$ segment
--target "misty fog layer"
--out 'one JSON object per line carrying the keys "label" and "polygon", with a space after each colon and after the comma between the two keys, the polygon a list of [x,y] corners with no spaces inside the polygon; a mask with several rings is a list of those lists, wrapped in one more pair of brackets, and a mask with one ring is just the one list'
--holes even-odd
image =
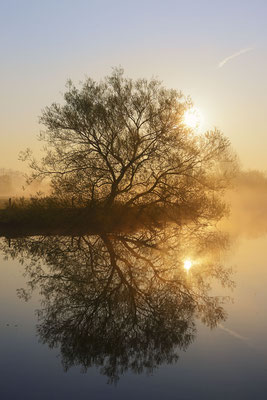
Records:
{"label": "misty fog layer", "polygon": [[229,217],[221,222],[222,229],[234,236],[242,235],[248,238],[255,238],[267,233],[267,175],[259,171],[254,170],[240,173],[236,179],[234,187],[232,190],[227,192],[226,199],[230,207],[230,213]]}
{"label": "misty fog layer", "polygon": [[[267,233],[267,177],[266,173],[260,171],[252,170],[253,171],[240,172],[236,178],[232,189],[226,193],[226,200],[229,205],[230,212],[228,217],[223,219],[219,226],[234,236],[244,235],[249,238],[253,238],[258,237]],[[45,194],[49,194],[49,184],[41,181],[34,182],[29,185],[27,184],[25,175],[21,172],[8,169],[0,168],[0,198],[15,197],[27,197],[31,195],[35,195],[39,192]]]}
{"label": "misty fog layer", "polygon": [[24,196],[26,197],[32,195],[36,195],[39,191],[45,194],[49,194],[49,184],[39,181],[32,182],[29,186],[27,183],[27,179],[25,175],[21,172],[10,169],[0,168],[0,197],[20,197]]}

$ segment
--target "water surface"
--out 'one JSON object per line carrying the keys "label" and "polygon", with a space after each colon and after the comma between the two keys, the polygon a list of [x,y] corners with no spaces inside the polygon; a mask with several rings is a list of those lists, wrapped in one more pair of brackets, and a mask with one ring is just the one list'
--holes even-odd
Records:
{"label": "water surface", "polygon": [[[45,310],[54,300],[54,294],[43,290],[53,291],[51,280],[41,288],[37,284],[28,302],[18,297],[17,289],[23,288],[28,290],[29,275],[23,276],[26,266],[34,260],[33,270],[37,270],[37,255],[23,253],[24,265],[19,262],[18,255],[5,261],[4,253],[1,262],[0,318],[1,352],[0,364],[1,374],[1,383],[0,394],[2,399],[48,399],[127,398],[132,399],[148,397],[174,399],[265,399],[267,390],[267,296],[266,292],[267,282],[267,238],[261,238],[252,240],[242,239],[225,259],[225,264],[234,266],[236,272],[233,276],[236,286],[235,290],[223,289],[215,280],[211,291],[220,296],[232,295],[234,302],[225,302],[224,309],[228,315],[226,320],[216,322],[216,326],[212,329],[191,313],[191,304],[185,303],[179,311],[183,313],[183,323],[188,322],[181,328],[181,323],[172,325],[177,317],[176,311],[171,308],[170,325],[164,326],[170,307],[162,309],[163,322],[164,328],[171,338],[161,338],[151,351],[158,359],[154,360],[155,368],[151,368],[147,359],[143,360],[145,365],[140,364],[140,373],[131,367],[121,373],[115,381],[102,371],[100,355],[114,354],[111,346],[118,346],[115,335],[103,331],[103,342],[107,336],[116,343],[94,343],[99,351],[90,358],[92,366],[85,371],[84,364],[88,359],[84,345],[75,337],[73,343],[70,338],[69,330],[58,326],[62,313],[63,302],[59,313],[54,307],[49,315]],[[129,303],[126,299],[119,314],[118,301],[122,301],[121,294],[113,299],[111,306],[116,318],[123,318],[130,309],[122,309]],[[144,354],[142,346],[136,340],[140,338],[139,332],[135,342],[130,342],[132,354],[138,363],[138,357]],[[145,334],[154,339],[155,325],[149,314],[151,330]],[[62,358],[62,344],[72,353]],[[41,328],[37,310],[42,310],[45,314],[41,320]],[[172,329],[180,329],[180,336],[172,336]],[[87,294],[76,293],[82,303]],[[73,297],[76,286],[71,285],[69,295]],[[60,335],[61,343],[53,343],[56,335]],[[174,353],[179,355],[179,360],[168,358]],[[104,308],[100,308],[97,318],[101,319]],[[61,301],[62,297],[58,297],[58,287],[54,286],[57,291],[56,299]],[[120,325],[122,329],[126,329],[124,319]],[[179,299],[172,296],[173,306]],[[61,256],[57,259],[67,263]],[[48,266],[40,265],[47,271]],[[113,328],[118,329],[117,321]],[[50,303],[46,302],[48,295]],[[106,325],[111,329],[113,325]]]}

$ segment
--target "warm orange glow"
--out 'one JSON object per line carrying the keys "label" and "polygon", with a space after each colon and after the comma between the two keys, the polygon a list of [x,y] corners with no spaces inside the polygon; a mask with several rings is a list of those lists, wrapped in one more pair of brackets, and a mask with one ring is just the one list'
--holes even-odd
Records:
{"label": "warm orange glow", "polygon": [[183,123],[188,127],[192,129],[196,129],[196,130],[200,128],[203,122],[203,116],[201,112],[198,108],[194,107],[191,108],[185,112],[183,119]]}

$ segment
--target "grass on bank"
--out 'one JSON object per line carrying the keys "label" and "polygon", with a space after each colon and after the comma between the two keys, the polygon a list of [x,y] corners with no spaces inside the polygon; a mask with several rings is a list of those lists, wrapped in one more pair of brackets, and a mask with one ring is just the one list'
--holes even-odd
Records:
{"label": "grass on bank", "polygon": [[145,207],[137,206],[126,206],[117,202],[109,209],[105,208],[103,204],[89,203],[85,206],[77,205],[72,201],[60,201],[51,197],[35,198],[33,197],[28,199],[23,198],[17,199],[12,199],[11,204],[8,199],[0,200],[0,231],[7,229],[34,229],[67,230],[74,230],[95,232],[100,231],[132,231],[147,226],[154,226],[160,227],[163,222],[163,210],[159,207],[154,205]]}

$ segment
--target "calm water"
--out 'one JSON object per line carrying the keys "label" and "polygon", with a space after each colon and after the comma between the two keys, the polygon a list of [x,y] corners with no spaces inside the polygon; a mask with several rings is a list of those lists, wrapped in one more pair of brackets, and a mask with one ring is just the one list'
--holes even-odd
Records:
{"label": "calm water", "polygon": [[[57,334],[56,328],[62,315],[53,308],[48,317],[45,313],[43,330],[37,327],[40,323],[36,310],[44,310],[56,301],[62,310],[69,296],[54,298],[53,289],[59,290],[56,284],[45,281],[45,285],[40,288],[37,283],[30,300],[26,301],[17,296],[17,289],[26,288],[30,273],[24,277],[25,267],[34,259],[34,270],[38,269],[36,256],[23,253],[24,264],[19,263],[20,249],[14,258],[4,259],[4,253],[0,265],[0,336],[0,368],[1,372],[0,399],[8,399],[119,399],[153,398],[160,399],[266,399],[267,391],[267,236],[252,240],[241,239],[224,261],[234,267],[236,272],[233,277],[237,287],[231,292],[227,289],[222,289],[215,281],[212,290],[216,295],[231,295],[235,302],[228,302],[224,307],[229,317],[224,321],[218,322],[217,326],[212,330],[195,317],[196,329],[193,339],[178,349],[179,359],[170,364],[163,357],[157,368],[137,374],[132,367],[120,375],[116,383],[110,383],[107,374],[100,373],[102,369],[93,365],[84,372],[83,365],[86,351],[84,342],[80,343],[76,335],[71,344],[72,353],[65,357],[69,363],[69,369],[65,372],[59,343],[53,343],[53,335]],[[68,347],[71,335],[66,337],[66,330],[61,327],[65,348]],[[105,345],[103,352],[104,357],[116,344],[110,343]],[[57,255],[59,262],[64,265],[64,256]],[[190,323],[186,328],[188,336],[191,328]],[[186,307],[188,319],[192,320],[191,315]],[[95,354],[93,360],[99,360],[99,354]],[[39,275],[47,271],[45,265]],[[111,325],[111,329],[117,330],[117,325]],[[80,300],[81,293],[74,293]],[[69,290],[73,297],[73,285]],[[101,348],[101,344],[96,342],[95,346]],[[45,302],[44,298],[49,298],[50,303]],[[114,340],[112,333],[107,333],[110,337]],[[137,356],[142,354],[135,349]],[[76,350],[80,355],[73,354]],[[53,248],[47,248],[51,253]],[[101,320],[101,314],[96,317]]]}

